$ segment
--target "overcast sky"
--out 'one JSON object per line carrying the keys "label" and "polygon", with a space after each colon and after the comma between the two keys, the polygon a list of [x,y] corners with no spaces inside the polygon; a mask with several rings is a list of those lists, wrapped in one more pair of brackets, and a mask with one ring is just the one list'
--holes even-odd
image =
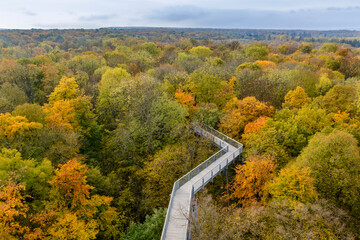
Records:
{"label": "overcast sky", "polygon": [[0,0],[0,28],[91,28],[132,26],[165,27],[201,27],[224,28],[291,29],[341,29],[360,30],[360,0],[354,0],[183,0],[179,1],[163,0],[35,0]]}

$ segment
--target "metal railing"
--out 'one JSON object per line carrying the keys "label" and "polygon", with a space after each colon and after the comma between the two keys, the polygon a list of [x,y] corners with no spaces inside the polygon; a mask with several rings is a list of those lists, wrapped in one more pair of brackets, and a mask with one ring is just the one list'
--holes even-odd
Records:
{"label": "metal railing", "polygon": [[[218,175],[231,163],[242,153],[243,145],[218,131],[206,125],[201,125],[201,127],[194,126],[192,127],[197,134],[210,138],[214,144],[221,148],[220,150],[203,162],[179,179],[174,183],[169,203],[162,233],[161,240],[165,240],[167,230],[169,222],[175,193],[178,189],[207,168],[213,163],[220,159],[224,155],[229,151],[229,144],[237,149],[230,154],[227,158],[222,160],[219,164],[215,166],[209,171],[199,180],[193,184],[189,200],[190,203],[194,195],[196,193],[200,190],[216,176]],[[188,212],[190,215],[191,208],[191,204],[189,203]],[[188,239],[188,234],[189,233],[185,232],[185,238]],[[186,229],[188,229],[188,221],[187,223]]]}
{"label": "metal railing", "polygon": [[207,132],[212,134],[212,135],[217,137],[221,139],[231,145],[236,148],[243,148],[243,144],[242,144],[235,140],[216,130],[204,124],[201,126],[202,131],[207,131]]}
{"label": "metal railing", "polygon": [[224,170],[228,167],[228,165],[234,162],[234,161],[240,154],[241,153],[239,149],[232,154],[232,155],[225,159],[206,173],[202,178],[193,184],[193,194],[197,193],[199,190],[203,189],[205,185],[209,183],[212,179],[218,175]]}

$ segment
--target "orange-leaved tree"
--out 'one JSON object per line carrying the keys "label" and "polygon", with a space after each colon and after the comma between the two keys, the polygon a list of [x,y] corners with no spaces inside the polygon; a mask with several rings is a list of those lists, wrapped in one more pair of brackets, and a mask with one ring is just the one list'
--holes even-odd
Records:
{"label": "orange-leaved tree", "polygon": [[234,180],[231,186],[232,192],[229,197],[235,200],[240,204],[245,205],[250,205],[255,202],[260,202],[264,201],[267,197],[267,193],[265,190],[266,183],[267,183],[274,178],[275,174],[276,165],[270,157],[263,157],[253,156],[248,158],[244,165],[240,165],[236,167],[236,175]]}
{"label": "orange-leaved tree", "polygon": [[257,63],[264,69],[268,69],[273,68],[277,65],[272,61],[266,60],[258,60],[254,62]]}
{"label": "orange-leaved tree", "polygon": [[270,118],[266,117],[263,117],[263,116],[256,119],[256,120],[249,123],[245,126],[244,133],[242,136],[243,138],[247,136],[249,134],[254,132],[258,132],[265,124],[268,119]]}
{"label": "orange-leaved tree", "polygon": [[221,119],[220,124],[220,130],[231,137],[239,139],[240,135],[242,134],[247,123],[251,122],[262,116],[271,117],[274,112],[274,108],[264,103],[259,101],[254,97],[247,97],[242,100],[235,98],[229,101],[223,110],[225,116]]}
{"label": "orange-leaved tree", "polygon": [[49,195],[50,200],[46,205],[45,210],[35,218],[40,227],[36,229],[40,236],[45,236],[49,235],[55,239],[94,239],[101,230],[102,234],[111,238],[116,236],[119,232],[112,226],[117,224],[117,214],[114,208],[110,206],[112,198],[110,197],[96,195],[90,196],[90,190],[94,188],[87,184],[86,177],[87,167],[77,159],[73,159],[62,165],[56,172],[56,176],[50,181],[52,188]]}
{"label": "orange-leaved tree", "polygon": [[175,97],[176,101],[180,103],[180,104],[189,108],[194,105],[195,101],[194,102],[194,97],[189,93],[183,92],[183,90],[182,89],[178,89],[175,93]]}
{"label": "orange-leaved tree", "polygon": [[25,197],[20,193],[26,188],[20,184],[16,184],[11,178],[6,185],[0,186],[0,239],[21,239],[29,230],[29,228],[25,226],[24,227],[20,220],[26,218],[28,209],[28,207],[25,203]]}

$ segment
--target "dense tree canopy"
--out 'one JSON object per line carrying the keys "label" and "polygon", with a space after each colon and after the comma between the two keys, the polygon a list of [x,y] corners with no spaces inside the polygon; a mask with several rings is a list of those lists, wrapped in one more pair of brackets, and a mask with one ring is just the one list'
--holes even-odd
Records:
{"label": "dense tree canopy", "polygon": [[206,124],[245,144],[242,158],[211,183],[207,194],[199,194],[199,215],[192,229],[194,238],[203,239],[359,239],[360,189],[360,118],[359,114],[360,98],[360,42],[355,32],[340,32],[350,38],[332,38],[339,35],[333,32],[245,30],[156,29],[34,30],[0,31],[0,239],[159,239],[173,182],[217,151],[209,141],[194,134],[190,126],[197,121]]}

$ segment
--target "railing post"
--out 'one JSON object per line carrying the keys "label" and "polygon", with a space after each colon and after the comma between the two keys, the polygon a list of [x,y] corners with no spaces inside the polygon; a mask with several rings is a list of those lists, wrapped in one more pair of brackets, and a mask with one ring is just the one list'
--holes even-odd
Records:
{"label": "railing post", "polygon": [[202,179],[202,189],[204,189],[204,176]]}
{"label": "railing post", "polygon": [[213,170],[211,170],[211,180],[213,183]]}

